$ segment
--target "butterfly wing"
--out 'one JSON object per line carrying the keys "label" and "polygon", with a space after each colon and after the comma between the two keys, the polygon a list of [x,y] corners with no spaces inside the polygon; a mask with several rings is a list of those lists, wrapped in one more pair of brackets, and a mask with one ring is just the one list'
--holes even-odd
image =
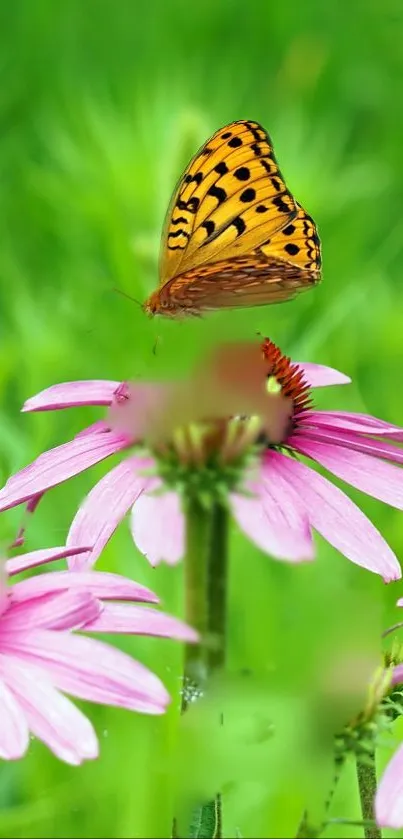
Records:
{"label": "butterfly wing", "polygon": [[212,262],[251,251],[294,217],[297,211],[296,204],[286,187],[277,163],[269,136],[259,124],[251,121],[240,121],[229,125],[215,133],[193,158],[181,179],[171,201],[166,220],[161,245],[160,270],[161,285],[178,275],[204,263]]}
{"label": "butterfly wing", "polygon": [[193,158],[174,192],[166,218],[161,245],[159,289],[151,295],[145,306],[146,312],[176,315],[179,311],[198,313],[203,309],[258,305],[289,299],[296,291],[308,287],[320,279],[320,246],[314,222],[297,203],[287,189],[276,160],[269,135],[257,122],[239,121],[218,130]]}

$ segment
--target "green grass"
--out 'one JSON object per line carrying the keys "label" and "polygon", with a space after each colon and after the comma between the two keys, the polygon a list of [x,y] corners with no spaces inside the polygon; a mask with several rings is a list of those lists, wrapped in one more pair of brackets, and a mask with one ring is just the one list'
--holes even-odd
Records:
{"label": "green grass", "polygon": [[[20,0],[0,7],[0,60],[3,72],[0,99],[0,469],[3,479],[44,449],[65,440],[99,414],[85,410],[34,416],[18,415],[23,399],[54,382],[79,378],[145,378],[184,372],[216,337],[254,337],[257,331],[267,334],[297,359],[317,361],[337,367],[353,377],[353,385],[320,395],[320,405],[368,412],[402,423],[403,199],[402,14],[400,0],[343,3],[270,3],[265,0],[206,0],[202,2],[111,0]],[[98,762],[75,769],[63,765],[35,742],[26,760],[0,768],[0,837],[167,837],[175,779],[197,778],[198,791],[210,792],[212,746],[217,783],[226,782],[228,836],[294,835],[306,791],[317,793],[327,757],[311,745],[310,686],[318,670],[363,630],[372,642],[377,609],[380,625],[396,619],[393,607],[402,585],[385,588],[320,542],[316,568],[293,569],[271,562],[234,532],[232,536],[229,657],[235,680],[244,669],[256,673],[247,687],[237,681],[228,699],[235,721],[223,743],[206,709],[190,724],[181,747],[175,749],[176,709],[158,721],[111,709],[88,708],[100,735],[102,754]],[[160,231],[169,196],[184,165],[209,134],[228,121],[244,117],[259,120],[271,133],[280,165],[294,194],[317,221],[323,245],[323,284],[289,305],[213,315],[207,321],[173,323],[147,320],[137,304],[116,290],[142,301],[155,286]],[[44,500],[29,525],[28,549],[61,543],[79,501],[104,470],[101,466],[54,491]],[[181,568],[151,570],[132,545],[124,525],[106,550],[100,566],[129,574],[157,590],[166,609],[181,614]],[[178,688],[180,649],[172,642],[126,638],[123,646],[158,672],[172,692]],[[360,496],[359,501],[400,557],[403,552],[402,514]],[[357,817],[353,779],[340,788],[334,815]],[[284,728],[283,751],[278,754],[263,733],[272,710]],[[0,516],[0,536],[7,547],[22,517],[18,510]],[[268,691],[268,661],[276,660],[282,677],[275,691]],[[344,628],[347,597],[353,597],[356,625]],[[362,835],[340,827],[328,836]]]}

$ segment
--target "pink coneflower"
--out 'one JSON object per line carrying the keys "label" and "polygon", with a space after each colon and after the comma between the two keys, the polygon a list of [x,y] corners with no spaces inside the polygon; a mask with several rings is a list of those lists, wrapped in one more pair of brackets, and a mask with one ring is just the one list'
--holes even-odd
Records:
{"label": "pink coneflower", "polygon": [[[403,508],[403,474],[395,464],[403,461],[403,451],[393,444],[403,439],[401,428],[367,415],[343,412],[318,411],[313,408],[311,389],[350,382],[344,374],[327,367],[313,364],[293,363],[267,338],[262,345],[261,363],[267,396],[277,394],[283,396],[291,406],[287,420],[277,428],[275,438],[259,425],[254,439],[251,435],[251,421],[241,415],[227,421],[224,431],[222,419],[210,449],[187,433],[169,452],[181,468],[172,471],[154,450],[148,454],[133,450],[93,488],[82,505],[71,527],[68,544],[93,545],[92,553],[70,559],[70,568],[84,568],[93,563],[125,514],[133,507],[131,522],[134,541],[153,565],[163,560],[174,564],[184,553],[184,521],[177,487],[186,495],[186,479],[198,477],[202,458],[214,453],[217,483],[225,484],[231,509],[240,527],[259,547],[274,557],[291,561],[311,559],[315,552],[311,530],[316,530],[351,561],[381,575],[387,582],[401,577],[401,570],[397,559],[378,531],[346,494],[299,458],[306,457],[362,491],[399,509]],[[23,411],[39,411],[86,405],[110,405],[109,417],[84,430],[72,441],[47,452],[10,479],[0,494],[0,509],[6,509],[32,498],[113,454],[134,447],[144,430],[144,392],[150,405],[158,400],[155,390],[145,385],[127,385],[114,381],[82,381],[55,385],[28,400]],[[234,469],[224,472],[223,464],[240,463],[239,454],[244,444],[249,446],[253,464],[243,460],[234,480]],[[130,415],[130,434],[127,424],[115,421],[116,410],[120,406]],[[251,378],[257,375],[254,368],[250,370]],[[159,477],[150,473],[153,468]]]}
{"label": "pink coneflower", "polygon": [[[128,655],[94,638],[76,634],[76,630],[88,632],[116,632],[162,636],[189,641],[197,640],[194,631],[174,618],[141,606],[113,601],[140,601],[154,603],[158,600],[151,591],[119,575],[95,571],[76,573],[65,570],[33,577],[7,586],[4,578],[0,584],[0,758],[13,760],[22,757],[28,748],[30,733],[41,740],[63,761],[76,765],[98,756],[98,741],[90,720],[63,694],[67,693],[79,698],[151,714],[163,714],[170,696],[158,677]],[[73,553],[75,549],[56,548],[32,552],[8,561],[6,567],[8,575]]]}

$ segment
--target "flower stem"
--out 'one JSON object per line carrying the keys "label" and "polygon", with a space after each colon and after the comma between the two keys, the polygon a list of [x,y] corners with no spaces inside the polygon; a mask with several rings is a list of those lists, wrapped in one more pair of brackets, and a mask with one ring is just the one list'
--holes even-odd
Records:
{"label": "flower stem", "polygon": [[376,792],[377,781],[376,777],[375,750],[372,748],[367,757],[366,762],[360,761],[358,758],[356,763],[357,771],[357,775],[362,814],[364,823],[364,833],[365,839],[382,839],[382,835],[380,830],[375,823],[374,818],[373,806]]}
{"label": "flower stem", "polygon": [[208,629],[207,583],[208,577],[208,556],[211,526],[211,512],[207,509],[196,499],[189,499],[186,505],[186,551],[184,567],[185,579],[185,620],[200,633],[200,640],[198,644],[187,644],[185,648],[184,682],[182,697],[182,713],[186,710],[187,704],[199,695],[202,690],[207,674],[207,663],[206,640]]}
{"label": "flower stem", "polygon": [[215,504],[212,510],[208,563],[208,628],[210,639],[210,646],[208,660],[210,673],[222,668],[225,663],[226,610],[227,602],[227,575],[228,553],[228,511],[222,504]]}
{"label": "flower stem", "polygon": [[[212,507],[208,559],[208,584],[207,589],[208,611],[208,642],[207,659],[209,676],[225,666],[226,641],[226,624],[228,553],[228,510],[222,505],[217,503]],[[219,839],[223,836],[222,829],[222,797],[219,791],[214,799],[199,807],[199,819],[204,828],[205,832],[198,835]],[[219,723],[224,724],[223,715],[221,714]]]}
{"label": "flower stem", "polygon": [[[205,508],[197,500],[188,502],[186,510],[187,532],[187,548],[185,562],[185,615],[187,622],[197,629],[201,636],[200,643],[196,645],[187,645],[185,651],[185,675],[182,699],[182,713],[203,691],[206,678],[225,665],[225,644],[227,585],[228,523],[228,514],[225,507],[217,503]],[[222,839],[222,799],[219,791],[214,799],[202,804],[193,811],[189,836],[194,837],[206,837],[206,839]]]}

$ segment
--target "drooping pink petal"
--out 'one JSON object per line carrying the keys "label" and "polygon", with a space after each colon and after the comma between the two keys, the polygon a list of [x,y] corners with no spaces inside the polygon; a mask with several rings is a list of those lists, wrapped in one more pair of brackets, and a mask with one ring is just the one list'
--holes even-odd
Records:
{"label": "drooping pink petal", "polygon": [[70,407],[85,406],[110,405],[113,400],[114,394],[120,383],[116,381],[100,380],[82,380],[53,385],[25,401],[22,412],[62,409]]}
{"label": "drooping pink petal", "polygon": [[298,503],[298,498],[293,498],[290,491],[283,502],[278,498],[284,494],[280,488],[273,494],[271,484],[262,480],[255,487],[255,494],[251,497],[237,493],[231,494],[231,504],[234,515],[239,525],[249,538],[253,542],[262,550],[273,557],[294,562],[312,559],[314,555],[314,549],[308,519],[305,512]]}
{"label": "drooping pink petal", "polygon": [[26,719],[22,709],[2,678],[0,678],[0,758],[4,759],[15,760],[23,756],[28,748],[29,742],[29,731]]}
{"label": "drooping pink petal", "polygon": [[25,570],[34,568],[46,563],[75,555],[76,553],[80,554],[89,550],[89,546],[77,547],[69,547],[63,546],[52,548],[35,550],[7,560],[6,563],[6,569],[8,576],[12,576]]}
{"label": "drooping pink petal", "polygon": [[2,634],[20,629],[27,630],[34,628],[44,628],[58,630],[78,629],[97,618],[103,607],[99,600],[87,591],[75,591],[68,590],[47,593],[36,598],[14,603],[1,617],[1,630]]}
{"label": "drooping pink petal", "polygon": [[165,637],[188,642],[198,642],[198,633],[180,620],[151,608],[140,607],[125,603],[104,603],[102,611],[82,628],[86,631],[109,633],[134,634],[141,634],[159,637]]}
{"label": "drooping pink petal", "polygon": [[341,447],[317,441],[307,440],[300,436],[294,439],[295,448],[301,453],[315,460],[338,477],[360,490],[398,509],[403,510],[403,470],[396,466],[359,452],[345,449]]}
{"label": "drooping pink petal", "polygon": [[68,564],[72,570],[88,569],[93,566],[118,525],[141,493],[150,483],[150,478],[141,473],[154,462],[149,458],[143,458],[131,456],[119,464],[100,480],[86,497],[73,520],[67,539],[67,545],[92,545],[91,551],[86,553],[72,556]]}
{"label": "drooping pink petal", "polygon": [[54,632],[42,629],[32,631],[28,634],[24,632],[6,634],[2,640],[2,651],[8,657],[13,656],[23,663],[32,664],[45,670],[51,680],[58,688],[79,698],[108,705],[112,705],[151,714],[162,714],[170,698],[162,683],[156,675],[124,653],[92,638],[61,632]]}
{"label": "drooping pink petal", "polygon": [[[33,734],[42,741],[62,760],[73,765],[78,765],[87,759],[95,759],[98,755],[98,743],[92,724],[73,703],[55,689],[45,675],[42,669],[35,667],[12,656],[0,657],[0,671],[12,690],[23,711],[29,727]],[[64,634],[54,635],[61,638]]]}
{"label": "drooping pink petal", "polygon": [[298,361],[296,363],[303,372],[306,380],[310,387],[314,388],[326,386],[346,384],[351,383],[351,379],[341,372],[333,368],[318,364],[308,362],[304,363]]}
{"label": "drooping pink petal", "polygon": [[353,562],[382,576],[386,583],[401,578],[401,570],[397,559],[381,535],[365,515],[342,491],[319,474],[300,462],[277,452],[272,451],[266,455],[267,474],[269,474],[271,459],[276,463],[276,475],[281,475],[298,494],[313,527],[333,546]]}
{"label": "drooping pink petal", "polygon": [[127,444],[127,439],[110,432],[106,434],[94,434],[78,438],[46,452],[38,457],[34,462],[9,478],[5,486],[0,492],[0,510],[4,510],[21,503],[35,495],[61,483],[111,455],[125,448]]}
{"label": "drooping pink petal", "polygon": [[144,492],[139,497],[133,507],[131,518],[131,529],[134,541],[137,547],[146,557],[152,566],[158,565],[162,560],[170,565],[174,565],[183,557],[185,550],[185,525],[178,495],[172,491],[154,495]]}
{"label": "drooping pink petal", "polygon": [[403,449],[398,447],[392,443],[385,442],[384,438],[381,440],[364,436],[357,432],[349,432],[345,430],[334,429],[322,427],[304,426],[299,426],[288,440],[289,445],[298,449],[300,439],[317,441],[356,451],[396,463],[403,463]]}
{"label": "drooping pink petal", "polygon": [[49,574],[44,574],[26,579],[14,584],[12,588],[12,602],[18,602],[43,595],[52,592],[63,590],[78,590],[90,592],[94,597],[104,599],[138,601],[154,603],[158,603],[158,597],[147,588],[123,576],[109,572],[92,571],[88,572],[60,571],[54,571]]}
{"label": "drooping pink petal", "polygon": [[403,438],[403,428],[386,422],[370,416],[346,412],[339,412],[321,411],[307,411],[303,419],[304,425],[317,426],[327,428],[344,430],[369,435],[390,437],[394,440],[398,441]]}
{"label": "drooping pink petal", "polygon": [[383,773],[377,788],[374,806],[376,821],[379,826],[384,828],[399,829],[403,827],[403,746],[400,746],[392,757]]}

